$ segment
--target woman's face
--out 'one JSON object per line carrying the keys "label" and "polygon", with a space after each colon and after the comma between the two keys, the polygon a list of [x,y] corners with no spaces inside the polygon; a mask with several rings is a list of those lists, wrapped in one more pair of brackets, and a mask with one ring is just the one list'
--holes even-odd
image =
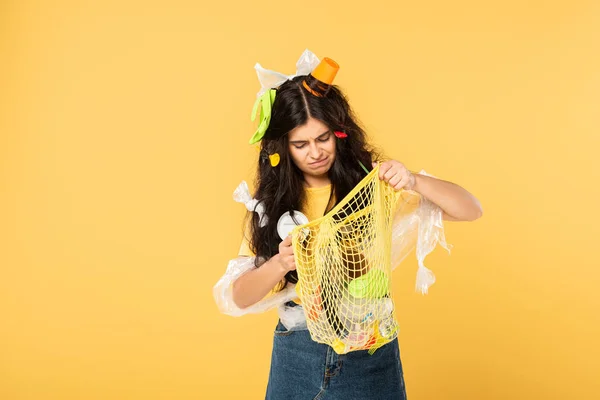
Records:
{"label": "woman's face", "polygon": [[289,132],[289,151],[293,161],[304,174],[316,178],[324,176],[332,166],[335,159],[336,142],[334,133],[327,126],[320,121],[312,118],[309,118],[306,124],[298,127]]}

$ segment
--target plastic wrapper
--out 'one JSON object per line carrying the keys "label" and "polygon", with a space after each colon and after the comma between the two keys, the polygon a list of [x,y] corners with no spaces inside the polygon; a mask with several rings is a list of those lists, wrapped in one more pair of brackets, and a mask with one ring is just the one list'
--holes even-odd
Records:
{"label": "plastic wrapper", "polygon": [[251,197],[247,183],[244,181],[242,181],[235,190],[233,194],[234,200],[245,205],[248,211],[252,212],[256,212],[259,216],[259,225],[262,227],[266,226],[268,222],[268,219],[265,213],[264,205],[257,200]]}
{"label": "plastic wrapper", "polygon": [[267,90],[279,87],[282,84],[288,80],[290,80],[297,76],[310,74],[320,62],[319,58],[313,53],[307,49],[301,54],[301,55],[296,64],[296,74],[288,75],[271,70],[264,69],[258,62],[255,66],[256,72],[261,85],[261,88],[257,94],[257,97],[262,96]]}
{"label": "plastic wrapper", "polygon": [[304,312],[303,307],[299,305],[288,305],[288,303],[283,303],[278,308],[278,315],[280,320],[285,327],[288,331],[301,330],[307,330],[307,325],[306,318]]}
{"label": "plastic wrapper", "polygon": [[[415,290],[424,294],[428,293],[429,287],[435,283],[435,276],[431,270],[424,266],[424,261],[427,255],[432,252],[438,244],[449,252],[452,246],[447,243],[445,238],[443,220],[443,212],[437,205],[415,192],[407,191],[408,195],[399,201],[418,205],[411,211],[406,213],[398,212],[395,217],[392,230],[392,244],[391,248],[392,254],[392,270],[396,268],[415,247],[418,266]],[[432,176],[421,170],[419,175]]]}

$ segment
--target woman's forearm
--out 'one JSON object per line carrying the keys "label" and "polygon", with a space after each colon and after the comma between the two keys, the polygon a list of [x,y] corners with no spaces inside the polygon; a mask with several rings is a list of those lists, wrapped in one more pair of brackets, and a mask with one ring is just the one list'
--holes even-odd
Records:
{"label": "woman's forearm", "polygon": [[415,174],[415,185],[411,188],[441,208],[444,213],[444,218],[449,220],[464,221],[472,221],[481,217],[483,212],[479,201],[470,193],[459,185],[450,182],[419,174]]}
{"label": "woman's forearm", "polygon": [[239,277],[233,284],[233,299],[236,305],[242,309],[246,308],[256,303],[265,297],[284,277],[287,272],[282,265],[278,262],[279,254],[277,254],[259,267],[248,272]]}

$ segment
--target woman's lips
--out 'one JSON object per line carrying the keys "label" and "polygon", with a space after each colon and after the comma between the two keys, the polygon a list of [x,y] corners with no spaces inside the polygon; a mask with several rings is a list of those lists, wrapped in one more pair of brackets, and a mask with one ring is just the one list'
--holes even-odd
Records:
{"label": "woman's lips", "polygon": [[315,167],[319,167],[323,165],[327,162],[328,158],[324,158],[324,159],[311,163],[309,163],[310,166]]}

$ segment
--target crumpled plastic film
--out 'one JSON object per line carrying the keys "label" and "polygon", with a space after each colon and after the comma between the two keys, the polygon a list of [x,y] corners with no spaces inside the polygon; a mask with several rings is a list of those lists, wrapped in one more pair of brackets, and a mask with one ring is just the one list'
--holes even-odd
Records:
{"label": "crumpled plastic film", "polygon": [[[415,289],[423,294],[428,293],[429,287],[435,283],[435,276],[431,270],[424,266],[424,261],[427,255],[433,251],[438,243],[450,253],[452,246],[446,242],[443,223],[443,212],[437,205],[415,192],[405,191],[399,202],[392,230],[392,270],[396,268],[415,247],[418,265]],[[420,175],[431,176],[421,169]],[[410,212],[405,211],[408,207],[413,207]]]}
{"label": "crumpled plastic film", "polygon": [[234,201],[241,203],[245,205],[248,211],[252,212],[256,212],[259,216],[259,225],[262,227],[266,226],[268,222],[268,219],[265,213],[264,204],[253,198],[250,194],[248,186],[246,182],[242,181],[235,190],[233,194]]}
{"label": "crumpled plastic film", "polygon": [[421,206],[419,208],[420,220],[416,251],[418,263],[418,267],[416,283],[416,290],[424,294],[428,293],[428,289],[435,281],[435,277],[432,271],[425,267],[424,260],[427,255],[432,252],[438,243],[450,253],[451,247],[445,240],[444,229],[442,219],[442,211],[433,203],[423,197]]}
{"label": "crumpled plastic film", "polygon": [[307,330],[307,323],[303,308],[303,307],[298,305],[294,306],[290,306],[286,304],[281,304],[278,308],[278,312],[279,318],[288,331],[303,330]]}
{"label": "crumpled plastic film", "polygon": [[[416,208],[415,210],[407,214],[405,214],[398,212],[395,216],[392,228],[391,265],[393,271],[406,257],[415,247],[417,239],[417,234],[420,218]],[[404,196],[403,198],[399,201],[404,201]]]}
{"label": "crumpled plastic film", "polygon": [[239,257],[229,261],[225,274],[220,279],[213,288],[213,295],[220,312],[233,316],[241,316],[247,314],[264,312],[276,307],[297,297],[294,286],[290,285],[280,292],[272,293],[268,295],[260,301],[249,307],[243,309],[238,307],[234,302],[232,290],[233,284],[238,278],[247,272],[255,268],[254,261],[255,257]]}
{"label": "crumpled plastic film", "polygon": [[290,80],[299,75],[308,75],[319,65],[320,61],[318,57],[307,48],[301,55],[296,64],[296,74],[288,75],[271,70],[264,69],[259,63],[255,63],[255,69],[261,85],[261,88],[257,94],[257,98],[262,96],[267,91],[270,89],[276,88],[288,80]]}

